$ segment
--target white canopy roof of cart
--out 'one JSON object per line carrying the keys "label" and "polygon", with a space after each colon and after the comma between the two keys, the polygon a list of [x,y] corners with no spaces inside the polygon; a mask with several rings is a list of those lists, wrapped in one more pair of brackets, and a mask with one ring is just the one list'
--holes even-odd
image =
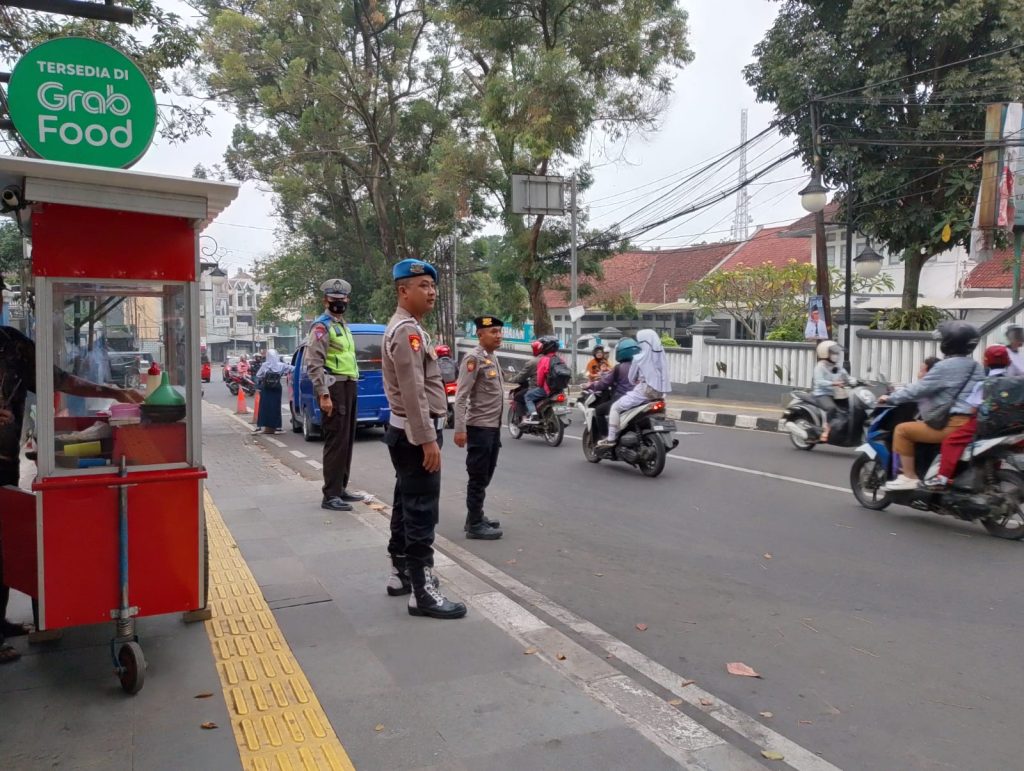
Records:
{"label": "white canopy roof of cart", "polygon": [[14,185],[20,188],[26,201],[36,203],[53,203],[188,218],[194,221],[200,231],[222,212],[237,196],[239,188],[237,184],[117,169],[72,164],[22,157],[0,156],[0,188]]}

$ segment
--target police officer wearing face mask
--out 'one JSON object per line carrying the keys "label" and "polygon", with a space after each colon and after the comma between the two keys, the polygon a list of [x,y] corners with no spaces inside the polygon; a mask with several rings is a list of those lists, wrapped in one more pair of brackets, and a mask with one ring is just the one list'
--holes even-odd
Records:
{"label": "police officer wearing face mask", "polygon": [[322,508],[339,511],[351,511],[351,502],[362,500],[361,496],[353,495],[347,491],[356,429],[356,407],[358,372],[354,338],[343,318],[352,288],[344,279],[330,279],[321,285],[325,312],[313,322],[307,341],[304,362],[319,403],[324,440],[323,463],[324,478]]}

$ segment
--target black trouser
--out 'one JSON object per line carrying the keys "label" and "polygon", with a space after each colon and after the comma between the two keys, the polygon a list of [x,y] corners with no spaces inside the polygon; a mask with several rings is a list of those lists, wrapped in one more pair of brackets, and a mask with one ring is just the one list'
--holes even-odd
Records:
{"label": "black trouser", "polygon": [[595,437],[599,438],[608,436],[608,418],[612,405],[617,397],[613,398],[609,396],[603,401],[596,405],[595,409],[594,432]]}
{"label": "black trouser", "polygon": [[[423,467],[424,454],[421,447],[410,443],[403,429],[388,426],[383,440],[388,446],[396,477],[391,520],[391,536],[388,547],[389,554],[393,557],[405,557],[409,569],[433,566],[433,545],[436,526],[439,520],[439,501],[441,485],[441,472],[429,473]],[[442,431],[437,429],[437,444],[442,445]]]}
{"label": "black trouser", "polygon": [[357,380],[336,381],[328,388],[333,406],[330,416],[322,413],[322,428],[324,436],[323,467],[324,484],[322,489],[324,499],[340,496],[348,485],[356,430],[357,406]]}
{"label": "black trouser", "polygon": [[467,447],[466,466],[469,478],[466,492],[467,524],[472,525],[480,522],[484,514],[484,502],[487,488],[496,468],[501,443],[500,439],[501,429],[497,427],[487,427],[467,426]]}
{"label": "black trouser", "polygon": [[[3,624],[6,620],[6,613],[9,600],[10,590],[8,586],[3,583],[3,566],[2,531],[0,531],[0,643],[4,641]],[[0,486],[12,485],[17,486],[19,482],[19,462],[3,460],[0,463]]]}

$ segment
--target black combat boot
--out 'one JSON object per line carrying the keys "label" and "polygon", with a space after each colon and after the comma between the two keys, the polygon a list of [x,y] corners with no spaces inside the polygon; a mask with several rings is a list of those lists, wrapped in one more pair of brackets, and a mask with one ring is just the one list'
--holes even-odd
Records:
{"label": "black combat boot", "polygon": [[465,531],[468,539],[493,540],[500,539],[504,532],[481,518],[481,520],[471,523],[467,521]]}
{"label": "black combat boot", "polygon": [[[386,587],[388,595],[394,597],[406,595],[412,593],[412,586],[408,573],[405,556],[391,556],[392,567]],[[439,585],[439,581],[436,575],[431,570],[431,575],[432,586],[436,589]]]}
{"label": "black combat boot", "polygon": [[441,619],[456,619],[464,617],[467,611],[465,604],[450,601],[439,591],[432,568],[412,566],[408,570],[412,586],[412,593],[408,602],[408,611],[411,616],[424,616]]}
{"label": "black combat boot", "polygon": [[[484,514],[481,518],[481,521],[485,524],[493,528],[500,528],[500,520],[492,520]],[[466,522],[464,526],[464,531],[468,532],[472,524],[468,516]]]}

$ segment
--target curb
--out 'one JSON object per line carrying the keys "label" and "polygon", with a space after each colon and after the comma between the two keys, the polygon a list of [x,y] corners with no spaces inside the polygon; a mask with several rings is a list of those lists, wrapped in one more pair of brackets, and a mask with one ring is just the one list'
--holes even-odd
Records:
{"label": "curb", "polygon": [[730,413],[690,410],[680,410],[679,420],[683,422],[701,423],[726,427],[777,433],[785,431],[785,421],[781,419],[765,418],[752,415],[739,415]]}

